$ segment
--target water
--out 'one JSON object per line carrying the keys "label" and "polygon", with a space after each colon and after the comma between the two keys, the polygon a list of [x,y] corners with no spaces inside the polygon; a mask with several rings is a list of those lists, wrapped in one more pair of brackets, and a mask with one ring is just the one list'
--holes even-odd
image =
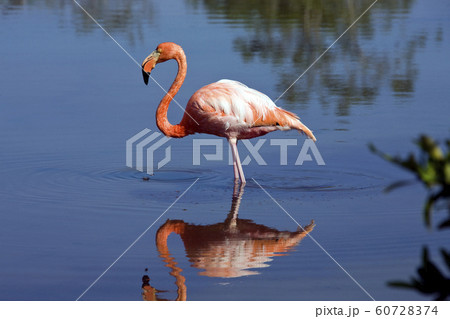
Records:
{"label": "water", "polygon": [[[409,278],[419,263],[421,247],[426,243],[437,257],[437,248],[449,243],[445,233],[425,230],[420,211],[427,192],[418,184],[387,194],[382,190],[392,182],[412,177],[370,153],[366,144],[370,142],[389,153],[404,154],[414,148],[412,140],[423,132],[441,140],[449,135],[448,81],[449,5],[445,0],[429,3],[423,0],[378,3],[276,102],[301,116],[318,138],[317,146],[326,164],[320,167],[313,161],[294,165],[304,139],[295,132],[278,132],[267,135],[259,153],[268,165],[261,167],[241,143],[241,159],[249,155],[252,162],[243,167],[249,181],[240,198],[232,183],[232,169],[227,162],[228,151],[223,142],[224,160],[192,165],[192,145],[199,136],[170,141],[173,160],[145,181],[147,175],[125,166],[125,141],[145,127],[157,132],[153,113],[164,92],[154,83],[144,86],[139,68],[73,1],[0,1],[1,72],[0,81],[0,204],[0,300],[75,300],[146,230],[143,236],[82,296],[81,300],[141,300],[142,275],[147,275],[154,290],[148,287],[146,298],[204,300],[370,300],[369,296],[317,245],[316,241],[376,300],[426,300],[426,296],[385,286],[388,280]],[[183,45],[189,64],[187,80],[176,98],[183,106],[195,89],[222,78],[236,79],[276,99],[372,2],[330,1],[312,6],[308,1],[259,2],[205,1],[123,1],[84,1],[80,2],[139,63],[162,41],[172,41]],[[177,70],[173,62],[157,66],[152,75],[163,87],[168,88]],[[297,140],[297,148],[290,146],[286,166],[279,165],[279,148],[270,145],[270,138]],[[157,241],[157,231],[172,223],[180,226],[165,240]],[[168,116],[173,124],[181,119],[181,110],[173,103]],[[296,223],[306,227],[313,219],[315,227],[306,235]],[[301,236],[299,241],[288,241],[286,236]],[[205,154],[215,150],[205,147]]]}

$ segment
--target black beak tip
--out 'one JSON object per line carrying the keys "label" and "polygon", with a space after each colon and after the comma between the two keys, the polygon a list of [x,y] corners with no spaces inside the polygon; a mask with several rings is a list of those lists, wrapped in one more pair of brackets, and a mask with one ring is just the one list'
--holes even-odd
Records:
{"label": "black beak tip", "polygon": [[142,69],[142,73],[144,82],[147,86],[148,85],[149,75],[148,73],[143,70],[145,69]]}

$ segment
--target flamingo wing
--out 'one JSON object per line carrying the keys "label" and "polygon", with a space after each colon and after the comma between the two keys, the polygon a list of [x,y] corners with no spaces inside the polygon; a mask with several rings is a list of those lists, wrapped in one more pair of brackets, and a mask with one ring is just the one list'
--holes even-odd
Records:
{"label": "flamingo wing", "polygon": [[198,90],[192,97],[189,104],[195,104],[207,112],[214,112],[217,116],[221,116],[225,117],[229,116],[233,117],[238,124],[250,127],[276,127],[281,130],[296,129],[305,134],[315,141],[316,140],[313,134],[304,124],[300,122],[299,117],[295,114],[278,107],[275,104],[268,96],[237,81],[224,79],[208,85]]}

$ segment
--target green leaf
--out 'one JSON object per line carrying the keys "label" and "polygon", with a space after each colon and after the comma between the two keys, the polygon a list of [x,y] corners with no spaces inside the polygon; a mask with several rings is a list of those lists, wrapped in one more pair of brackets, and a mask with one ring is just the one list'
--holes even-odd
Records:
{"label": "green leaf", "polygon": [[388,193],[397,188],[398,188],[410,185],[417,181],[413,180],[402,180],[404,181],[400,181],[393,183],[384,189],[384,191]]}
{"label": "green leaf", "polygon": [[[447,162],[444,165],[444,178],[445,184],[450,185],[450,157]],[[450,156],[450,151],[449,154]]]}
{"label": "green leaf", "polygon": [[401,281],[392,281],[388,282],[388,285],[393,287],[404,288],[412,289],[416,288],[416,286],[410,283]]}
{"label": "green leaf", "polygon": [[443,258],[448,268],[450,269],[450,254],[443,249],[440,250],[440,251]]}
{"label": "green leaf", "polygon": [[449,218],[438,225],[438,229],[441,230],[445,228],[450,228],[450,218]]}
{"label": "green leaf", "polygon": [[431,228],[431,210],[434,204],[434,200],[435,201],[433,196],[429,196],[426,201],[424,207],[424,213],[423,213],[425,225],[429,228]]}

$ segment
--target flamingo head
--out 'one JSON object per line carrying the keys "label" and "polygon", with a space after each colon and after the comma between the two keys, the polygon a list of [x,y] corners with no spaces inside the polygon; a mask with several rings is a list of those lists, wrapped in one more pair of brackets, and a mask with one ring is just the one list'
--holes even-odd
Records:
{"label": "flamingo head", "polygon": [[178,45],[172,42],[166,42],[159,44],[157,48],[143,61],[142,66],[142,71],[145,84],[148,84],[148,80],[151,72],[157,63],[165,62],[171,59],[178,59],[184,55],[183,49]]}
{"label": "flamingo head", "polygon": [[142,71],[144,82],[147,86],[150,74],[153,69],[158,62],[160,55],[160,53],[157,48],[155,51],[154,51],[143,61],[142,66]]}

